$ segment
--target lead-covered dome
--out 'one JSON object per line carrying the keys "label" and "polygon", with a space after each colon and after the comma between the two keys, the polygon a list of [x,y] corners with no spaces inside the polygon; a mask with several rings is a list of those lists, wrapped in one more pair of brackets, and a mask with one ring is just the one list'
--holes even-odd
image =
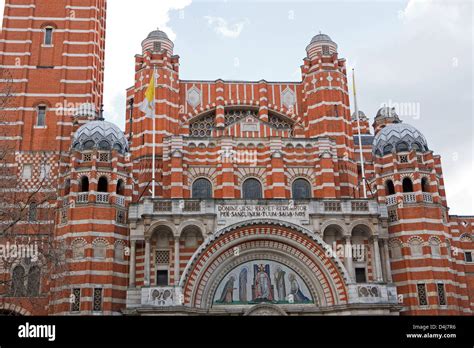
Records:
{"label": "lead-covered dome", "polygon": [[422,152],[429,151],[428,144],[423,134],[414,127],[408,124],[400,123],[396,123],[394,124],[390,124],[377,133],[374,139],[373,146],[373,154],[377,156],[381,156],[389,154],[393,152],[400,152],[416,150]]}
{"label": "lead-covered dome", "polygon": [[73,140],[72,147],[74,150],[81,151],[94,149],[105,150],[110,150],[114,149],[123,154],[127,153],[129,151],[128,142],[123,132],[115,125],[106,121],[91,121],[79,128],[75,134]]}
{"label": "lead-covered dome", "polygon": [[327,34],[320,33],[313,37],[310,43],[306,48],[307,54],[309,59],[314,59],[319,55],[326,56],[330,56],[335,53],[337,53],[338,46]]}
{"label": "lead-covered dome", "polygon": [[375,120],[388,119],[393,119],[394,121],[394,123],[399,122],[401,122],[395,108],[385,106],[378,110]]}
{"label": "lead-covered dome", "polygon": [[158,29],[149,33],[147,37],[142,43],[142,47],[143,53],[146,51],[160,52],[163,49],[167,51],[172,54],[173,52],[174,45],[165,32]]}
{"label": "lead-covered dome", "polygon": [[331,39],[329,35],[324,34],[320,33],[312,38],[311,43],[321,42],[325,42],[334,43],[332,39]]}
{"label": "lead-covered dome", "polygon": [[[366,114],[362,111],[358,111],[359,118],[362,120],[366,120],[367,118]],[[355,111],[352,115],[352,120],[356,120],[357,118],[356,112]]]}
{"label": "lead-covered dome", "polygon": [[159,39],[169,39],[166,33],[158,29],[149,33],[148,37],[147,37],[148,39],[152,38]]}

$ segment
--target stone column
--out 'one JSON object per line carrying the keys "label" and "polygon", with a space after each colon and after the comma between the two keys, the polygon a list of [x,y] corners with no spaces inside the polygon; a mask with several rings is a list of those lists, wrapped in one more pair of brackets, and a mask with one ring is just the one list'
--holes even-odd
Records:
{"label": "stone column", "polygon": [[130,244],[130,257],[129,268],[130,266],[129,273],[129,287],[131,288],[135,288],[136,286],[136,241],[132,240]]}
{"label": "stone column", "polygon": [[382,272],[381,277],[384,282],[387,282],[386,266],[386,262],[385,253],[383,247],[383,240],[379,240],[379,245],[381,261],[381,270]]}
{"label": "stone column", "polygon": [[351,236],[345,236],[345,250],[347,251],[351,251],[351,255],[344,255],[344,259],[346,268],[349,274],[350,280],[350,282],[355,282],[354,275],[353,258],[352,251]]}
{"label": "stone column", "polygon": [[180,272],[180,241],[179,237],[175,237],[174,250],[174,270],[175,286],[179,286]]}
{"label": "stone column", "polygon": [[375,278],[377,282],[381,282],[383,281],[382,276],[381,264],[380,255],[380,250],[378,242],[378,237],[374,236],[373,239],[373,254],[374,268],[373,266],[374,274]]}
{"label": "stone column", "polygon": [[145,287],[149,287],[150,285],[150,251],[151,247],[150,243],[150,239],[148,237],[145,242],[145,269],[144,282]]}
{"label": "stone column", "polygon": [[383,248],[385,259],[385,264],[387,281],[388,283],[392,283],[393,281],[391,269],[391,265],[389,251],[388,242],[387,240],[383,240]]}

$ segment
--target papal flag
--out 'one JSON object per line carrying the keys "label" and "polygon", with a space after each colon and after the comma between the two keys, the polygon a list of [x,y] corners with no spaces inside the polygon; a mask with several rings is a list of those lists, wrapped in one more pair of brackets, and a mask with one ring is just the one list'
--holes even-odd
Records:
{"label": "papal flag", "polygon": [[145,93],[145,97],[142,104],[140,108],[141,111],[145,113],[147,117],[153,118],[155,113],[155,73],[153,73],[152,77],[151,77],[149,85]]}

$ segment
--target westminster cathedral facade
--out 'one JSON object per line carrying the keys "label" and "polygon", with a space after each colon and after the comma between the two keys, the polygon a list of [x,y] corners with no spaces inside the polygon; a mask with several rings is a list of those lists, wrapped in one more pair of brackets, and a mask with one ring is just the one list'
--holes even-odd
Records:
{"label": "westminster cathedral facade", "polygon": [[[11,166],[18,178],[17,195],[21,197],[48,181],[48,198],[39,204],[30,200],[28,217],[13,240],[35,235],[37,226],[50,226],[51,239],[63,253],[64,266],[49,276],[30,259],[20,259],[1,272],[10,282],[0,296],[0,311],[11,311],[21,315],[268,315],[291,316],[314,315],[472,315],[474,311],[474,217],[450,216],[440,157],[424,134],[401,118],[395,109],[384,106],[372,117],[351,111],[347,67],[336,43],[328,35],[320,34],[308,39],[299,81],[274,82],[268,81],[182,80],[179,72],[181,61],[166,33],[157,29],[142,40],[142,51],[135,56],[135,77],[126,91],[125,131],[102,118],[102,106],[106,0],[72,0],[71,5],[43,0],[6,0],[0,55],[1,67],[12,72],[14,106],[6,108],[1,142],[15,148]],[[154,96],[153,118],[141,111],[151,84]],[[51,218],[46,219],[48,206],[54,208]]]}

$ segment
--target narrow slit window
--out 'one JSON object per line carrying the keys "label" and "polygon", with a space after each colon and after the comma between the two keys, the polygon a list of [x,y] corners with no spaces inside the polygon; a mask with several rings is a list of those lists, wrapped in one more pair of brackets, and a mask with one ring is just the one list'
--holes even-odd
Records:
{"label": "narrow slit window", "polygon": [[157,286],[161,287],[165,287],[169,285],[168,272],[168,270],[159,270],[157,271],[156,280]]}
{"label": "narrow slit window", "polygon": [[426,284],[418,284],[417,287],[418,297],[420,306],[427,306],[428,304],[426,288]]}
{"label": "narrow slit window", "polygon": [[358,283],[366,283],[367,281],[366,273],[366,269],[364,268],[357,268],[355,269],[356,281]]}
{"label": "narrow slit window", "polygon": [[46,124],[46,106],[39,106],[37,112],[37,126],[40,127],[44,127]]}
{"label": "narrow slit window", "polygon": [[440,284],[437,284],[438,297],[438,301],[440,306],[445,306],[447,305],[446,294],[445,285],[442,283],[438,283]]}
{"label": "narrow slit window", "polygon": [[81,300],[81,289],[79,288],[75,288],[72,290],[71,299],[71,312],[80,312]]}
{"label": "narrow slit window", "polygon": [[473,261],[472,252],[466,252],[465,255],[465,261],[468,263],[472,263]]}
{"label": "narrow slit window", "polygon": [[53,45],[52,44],[53,30],[53,28],[47,28],[45,29],[44,40],[44,45],[49,46]]}
{"label": "narrow slit window", "polygon": [[102,312],[102,303],[103,289],[101,288],[96,288],[94,289],[93,304],[93,311],[96,312]]}

